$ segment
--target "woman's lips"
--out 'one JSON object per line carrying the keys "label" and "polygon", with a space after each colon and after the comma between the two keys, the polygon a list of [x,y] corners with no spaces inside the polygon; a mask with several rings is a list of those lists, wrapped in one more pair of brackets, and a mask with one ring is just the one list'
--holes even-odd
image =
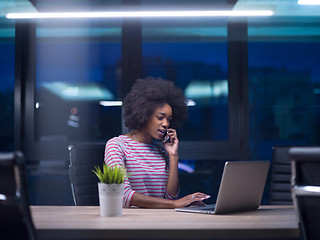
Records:
{"label": "woman's lips", "polygon": [[164,135],[166,132],[167,131],[158,130],[163,137]]}

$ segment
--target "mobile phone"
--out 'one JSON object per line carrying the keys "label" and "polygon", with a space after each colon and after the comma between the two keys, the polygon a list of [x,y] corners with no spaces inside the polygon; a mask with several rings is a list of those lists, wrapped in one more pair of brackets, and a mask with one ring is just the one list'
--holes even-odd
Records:
{"label": "mobile phone", "polygon": [[170,142],[170,138],[168,134],[168,131],[166,131],[166,132],[163,139],[163,143],[165,143]]}

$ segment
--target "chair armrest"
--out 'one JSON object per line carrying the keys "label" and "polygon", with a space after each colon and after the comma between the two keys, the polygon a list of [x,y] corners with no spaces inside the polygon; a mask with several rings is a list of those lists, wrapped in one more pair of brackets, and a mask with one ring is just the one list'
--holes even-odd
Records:
{"label": "chair armrest", "polygon": [[292,189],[293,193],[297,196],[320,196],[320,186],[294,186]]}

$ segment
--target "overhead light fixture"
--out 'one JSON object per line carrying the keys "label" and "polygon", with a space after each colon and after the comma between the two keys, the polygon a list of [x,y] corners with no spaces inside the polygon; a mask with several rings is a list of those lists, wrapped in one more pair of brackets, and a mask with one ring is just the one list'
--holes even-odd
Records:
{"label": "overhead light fixture", "polygon": [[298,0],[298,4],[301,5],[320,5],[320,0]]}
{"label": "overhead light fixture", "polygon": [[108,107],[113,106],[111,107],[116,106],[122,106],[122,101],[100,101],[99,104],[103,106]]}
{"label": "overhead light fixture", "polygon": [[[99,104],[103,106],[107,107],[122,106],[122,101],[100,101]],[[192,106],[196,106],[196,102],[193,100],[189,99],[186,101],[186,105],[190,107]]]}
{"label": "overhead light fixture", "polygon": [[159,18],[184,17],[246,17],[265,16],[269,16],[273,15],[273,11],[269,10],[251,11],[234,11],[229,11],[131,11],[109,12],[52,12],[40,13],[41,12],[34,13],[10,13],[6,14],[6,19],[44,19],[75,18],[140,18],[138,17],[147,18],[154,18],[161,17]]}

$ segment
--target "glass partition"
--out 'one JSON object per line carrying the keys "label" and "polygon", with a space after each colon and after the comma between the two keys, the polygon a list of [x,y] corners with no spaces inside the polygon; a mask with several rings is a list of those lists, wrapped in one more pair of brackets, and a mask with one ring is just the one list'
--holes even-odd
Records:
{"label": "glass partition", "polygon": [[1,75],[0,84],[0,125],[0,151],[14,151],[14,92],[15,64],[15,40],[14,42],[15,34],[15,27],[13,22],[6,20],[0,16],[0,71]]}
{"label": "glass partition", "polygon": [[182,88],[188,101],[189,111],[189,118],[179,131],[179,136],[182,141],[228,141],[229,128],[228,101],[229,93],[228,68],[227,19],[223,18],[217,20],[200,18],[196,19],[170,20],[154,21],[142,21],[142,32],[143,76],[150,76],[161,77],[172,81],[177,85]]}
{"label": "glass partition", "polygon": [[49,21],[37,23],[36,36],[36,81],[35,108],[35,141],[46,142],[82,142],[103,141],[121,133],[121,106],[119,102],[121,98],[121,77],[120,73],[121,51],[121,21],[90,20],[76,21]]}
{"label": "glass partition", "polygon": [[249,38],[248,47],[249,71],[249,88],[250,114],[250,135],[251,157],[255,159],[259,159],[263,158],[272,159],[272,146],[279,145],[318,145],[320,142],[320,130],[319,126],[320,114],[320,17],[305,16],[295,17],[288,16],[281,18],[274,18],[267,23],[256,21],[249,22],[248,27]]}

